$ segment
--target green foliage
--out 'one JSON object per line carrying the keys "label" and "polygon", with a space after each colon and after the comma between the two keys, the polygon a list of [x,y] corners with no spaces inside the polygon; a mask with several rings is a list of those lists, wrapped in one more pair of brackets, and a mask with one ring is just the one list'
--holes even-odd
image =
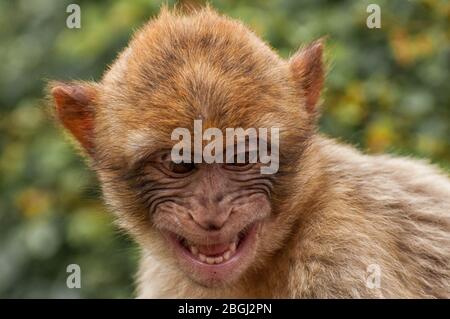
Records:
{"label": "green foliage", "polygon": [[[74,79],[99,80],[103,71],[125,45],[133,31],[158,12],[160,2],[147,0],[127,1],[58,1],[47,0],[21,1],[0,1],[0,149],[0,297],[133,297],[133,278],[137,262],[137,249],[131,241],[116,231],[112,218],[102,205],[97,182],[59,129],[55,127],[44,105],[44,86],[48,79],[70,80]],[[211,1],[220,11],[244,21],[286,58],[301,45],[323,36],[327,36],[326,56],[329,64],[329,73],[323,99],[322,131],[374,152],[391,152],[428,158],[446,168],[450,169],[450,80],[448,75],[450,59],[450,3],[444,0],[317,1],[289,0],[255,1]],[[80,4],[82,12],[82,29],[66,29],[66,5],[75,2]],[[66,288],[66,266],[73,263],[80,264],[82,272],[82,289]],[[381,6],[382,29],[366,28],[367,4],[375,2]]]}

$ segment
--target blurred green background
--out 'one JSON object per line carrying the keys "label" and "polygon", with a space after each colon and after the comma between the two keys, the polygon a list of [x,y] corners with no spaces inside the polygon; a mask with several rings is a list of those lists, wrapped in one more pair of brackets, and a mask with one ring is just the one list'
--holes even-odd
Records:
{"label": "blurred green background", "polygon": [[[68,80],[72,79],[99,80],[103,71],[126,44],[133,30],[158,12],[161,2],[148,0],[128,1],[60,1],[54,0],[18,1],[0,0],[0,297],[133,297],[133,280],[138,258],[138,249],[126,236],[116,231],[111,217],[102,205],[96,180],[62,132],[54,125],[44,106],[44,86],[48,79]],[[328,35],[326,54],[330,67],[324,97],[322,131],[373,152],[385,152],[429,158],[449,172],[450,168],[450,2],[446,0],[324,1],[283,0],[261,1],[211,1],[221,12],[243,20],[287,58],[300,44]],[[80,264],[82,273],[82,289],[67,289],[66,284],[66,266],[73,263]],[[66,7],[70,2],[81,5],[81,29],[68,29],[65,23],[67,16]],[[371,2],[381,6],[382,29],[366,28],[367,6]]]}

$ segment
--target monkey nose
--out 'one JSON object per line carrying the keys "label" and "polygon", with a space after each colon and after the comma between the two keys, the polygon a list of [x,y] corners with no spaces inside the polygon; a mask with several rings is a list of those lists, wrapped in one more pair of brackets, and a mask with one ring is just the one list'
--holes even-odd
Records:
{"label": "monkey nose", "polygon": [[202,211],[198,212],[191,212],[190,214],[192,218],[195,222],[198,225],[202,228],[208,231],[213,231],[220,230],[225,224],[228,219],[229,215],[230,215],[231,209],[225,213],[225,211],[219,212]]}
{"label": "monkey nose", "polygon": [[202,228],[206,230],[211,231],[219,230],[222,228],[226,221],[226,219],[218,218],[196,218],[193,216],[194,221]]}
{"label": "monkey nose", "polygon": [[212,231],[216,230],[220,230],[223,226],[223,224],[221,225],[219,225],[213,222],[209,222],[211,223],[206,224],[204,228],[207,230]]}

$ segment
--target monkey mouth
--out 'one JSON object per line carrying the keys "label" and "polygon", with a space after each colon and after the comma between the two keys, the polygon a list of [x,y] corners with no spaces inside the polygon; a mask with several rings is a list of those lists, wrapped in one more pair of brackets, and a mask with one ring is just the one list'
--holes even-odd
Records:
{"label": "monkey mouth", "polygon": [[170,233],[168,237],[183,267],[193,274],[198,281],[208,286],[215,283],[227,281],[238,273],[239,268],[242,268],[245,264],[245,260],[249,259],[250,252],[252,252],[256,239],[257,224],[254,223],[240,232],[229,241],[209,243],[206,237],[204,243],[200,243],[191,241],[174,233]]}
{"label": "monkey mouth", "polygon": [[193,243],[184,238],[180,239],[180,244],[191,253],[192,257],[203,263],[206,263],[210,265],[216,264],[220,264],[225,262],[234,256],[243,239],[247,236],[247,233],[240,232],[231,242],[227,243],[220,244],[200,245]]}

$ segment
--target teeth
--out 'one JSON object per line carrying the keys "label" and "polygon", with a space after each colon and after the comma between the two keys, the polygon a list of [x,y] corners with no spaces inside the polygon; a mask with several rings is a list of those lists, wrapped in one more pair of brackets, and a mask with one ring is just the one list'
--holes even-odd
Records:
{"label": "teeth", "polygon": [[190,246],[190,250],[193,255],[197,255],[198,253],[198,248],[194,246]]}
{"label": "teeth", "polygon": [[230,258],[231,252],[230,251],[226,251],[223,255],[223,259],[226,260],[228,260]]}
{"label": "teeth", "polygon": [[205,263],[210,264],[210,265],[223,263],[223,262],[228,260],[233,256],[236,251],[237,245],[237,240],[236,240],[229,244],[229,245],[228,249],[223,253],[219,256],[207,256],[201,253],[200,254],[199,248],[193,245],[186,242],[185,246],[189,248],[190,252],[195,256],[202,262]]}

